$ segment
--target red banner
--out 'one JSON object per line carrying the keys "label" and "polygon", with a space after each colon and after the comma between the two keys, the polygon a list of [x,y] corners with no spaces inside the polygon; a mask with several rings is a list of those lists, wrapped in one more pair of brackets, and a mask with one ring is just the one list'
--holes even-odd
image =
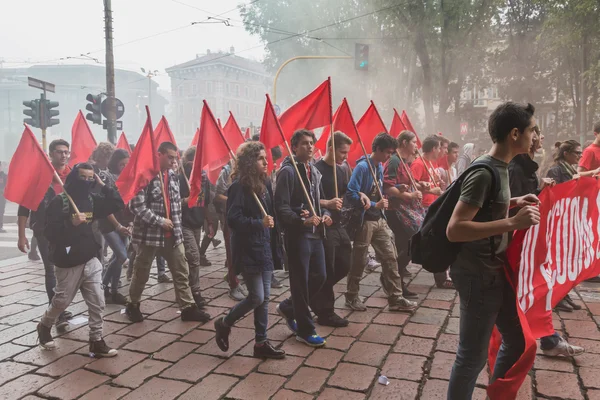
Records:
{"label": "red banner", "polygon": [[[599,216],[600,202],[600,182],[593,178],[581,178],[544,190],[540,195],[540,224],[525,231],[516,232],[507,251],[508,264],[507,274],[514,287],[517,299],[517,304],[527,344],[525,352],[513,367],[507,373],[505,379],[500,379],[488,388],[488,394],[494,400],[499,392],[503,399],[513,398],[533,364],[535,357],[534,339],[550,335],[554,332],[552,321],[552,308],[579,283],[600,274],[600,220]],[[491,350],[499,347],[500,336],[495,334],[490,343],[490,365],[494,365],[495,353]]]}

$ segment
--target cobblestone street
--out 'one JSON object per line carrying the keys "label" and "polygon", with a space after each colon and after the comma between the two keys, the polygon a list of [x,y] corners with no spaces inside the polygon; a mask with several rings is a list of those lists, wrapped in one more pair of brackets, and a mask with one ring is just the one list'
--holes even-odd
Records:
{"label": "cobblestone street", "polygon": [[[205,324],[182,322],[175,306],[172,284],[158,284],[154,269],[145,291],[141,309],[147,319],[142,323],[130,324],[120,306],[106,305],[104,333],[108,344],[119,349],[119,356],[111,359],[91,359],[88,354],[88,329],[86,325],[72,326],[56,340],[58,348],[54,351],[46,351],[37,346],[36,324],[47,306],[42,264],[21,256],[0,261],[0,399],[144,399],[192,399],[213,400],[224,398],[255,400],[262,399],[444,399],[458,336],[458,300],[454,291],[435,288],[432,275],[413,266],[411,270],[415,275],[408,287],[419,294],[419,309],[412,315],[388,312],[379,281],[379,271],[365,275],[361,283],[361,293],[368,307],[367,312],[352,312],[344,307],[345,280],[336,287],[338,313],[352,321],[349,327],[335,329],[317,326],[318,333],[327,339],[327,347],[315,350],[297,342],[275,311],[275,306],[289,294],[287,279],[283,289],[271,289],[269,339],[287,351],[286,359],[262,361],[251,357],[253,342],[253,315],[248,315],[233,328],[229,353],[222,353],[215,344],[213,320]],[[570,342],[585,347],[587,352],[576,359],[553,359],[538,355],[535,365],[517,397],[522,400],[539,398],[600,399],[600,308],[600,296],[595,285],[585,284],[572,296],[585,309],[554,316],[555,328],[567,336]],[[211,301],[206,310],[214,318],[226,312],[235,302],[228,297],[224,265],[224,250],[222,246],[206,253],[213,265],[202,269],[203,296]],[[87,306],[79,294],[69,309],[74,315],[86,315]],[[486,372],[480,375],[474,399],[485,399]],[[390,385],[378,384],[379,375],[387,376]],[[127,294],[127,281],[123,274],[121,292]],[[12,239],[9,233],[2,236],[5,245]],[[16,226],[8,224],[9,232],[16,233]],[[287,275],[281,271],[276,274],[283,279]]]}

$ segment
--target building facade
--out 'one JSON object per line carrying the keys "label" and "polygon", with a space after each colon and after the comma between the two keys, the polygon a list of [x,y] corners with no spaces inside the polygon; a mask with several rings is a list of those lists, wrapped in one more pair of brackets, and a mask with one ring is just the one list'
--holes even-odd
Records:
{"label": "building facade", "polygon": [[[106,91],[106,71],[103,66],[89,65],[38,65],[25,68],[8,68],[0,69],[0,160],[9,161],[20,139],[23,128],[23,119],[27,117],[23,114],[24,106],[21,102],[40,98],[41,90],[28,87],[27,78],[32,77],[55,84],[56,93],[47,93],[48,100],[59,101],[60,123],[48,129],[47,135],[48,143],[53,139],[62,138],[70,141],[72,125],[79,110],[86,114],[86,96],[90,93],[95,95]],[[124,103],[125,112],[122,118],[123,128],[130,143],[135,144],[143,128],[146,118],[145,106],[148,101],[148,92],[151,91],[153,121],[157,121],[164,112],[166,101],[157,91],[158,84],[140,73],[115,68],[115,84],[116,96]],[[108,140],[106,132],[100,125],[95,125],[88,121],[97,142]],[[41,131],[33,127],[33,131],[41,142]]]}
{"label": "building facade", "polygon": [[270,78],[261,63],[234,55],[234,48],[231,48],[229,53],[207,51],[205,55],[197,55],[196,59],[165,69],[171,80],[171,114],[173,121],[171,128],[182,145],[190,143],[195,132],[199,125],[203,100],[207,101],[215,116],[224,124],[231,110],[240,127],[256,126],[261,124],[265,101],[265,93],[269,91]]}

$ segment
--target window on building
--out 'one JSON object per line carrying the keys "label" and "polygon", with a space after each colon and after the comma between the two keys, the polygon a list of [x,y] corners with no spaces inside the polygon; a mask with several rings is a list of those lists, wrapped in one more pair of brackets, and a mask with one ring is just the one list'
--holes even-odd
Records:
{"label": "window on building", "polygon": [[228,83],[226,83],[226,94],[229,95],[231,94],[230,84]]}
{"label": "window on building", "polygon": [[256,88],[255,88],[253,92],[253,97],[254,99],[258,99],[258,92]]}
{"label": "window on building", "polygon": [[183,97],[184,95],[184,87],[183,85],[179,85],[178,88],[178,95],[179,97]]}
{"label": "window on building", "polygon": [[248,98],[249,98],[249,88],[247,87],[245,87],[245,97]]}
{"label": "window on building", "polygon": [[195,95],[198,93],[197,86],[195,83],[192,86],[192,94]]}
{"label": "window on building", "polygon": [[240,104],[238,103],[235,104],[235,109],[236,109],[235,111],[236,115],[240,115]]}
{"label": "window on building", "polygon": [[245,108],[245,115],[248,116],[250,115],[250,110],[249,105],[246,105]]}
{"label": "window on building", "polygon": [[259,110],[258,106],[254,106],[254,113],[256,117],[259,117],[260,116],[259,111]]}
{"label": "window on building", "polygon": [[235,87],[235,96],[238,97],[240,96],[240,88],[238,84],[236,84]]}
{"label": "window on building", "polygon": [[184,112],[184,104],[179,104],[179,116],[183,116]]}
{"label": "window on building", "polygon": [[226,103],[226,110],[227,112],[231,111],[231,105],[229,101]]}
{"label": "window on building", "polygon": [[207,93],[212,94],[213,86],[212,87],[212,82],[207,81],[206,83],[206,87]]}

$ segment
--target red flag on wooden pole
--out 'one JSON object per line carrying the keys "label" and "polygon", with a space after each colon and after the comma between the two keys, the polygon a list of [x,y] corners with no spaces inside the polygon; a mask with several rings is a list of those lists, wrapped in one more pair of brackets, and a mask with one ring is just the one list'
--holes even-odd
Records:
{"label": "red flag on wooden pole", "polygon": [[164,142],[169,142],[173,144],[177,147],[177,143],[176,142],[173,134],[165,117],[162,116],[154,132],[155,142],[157,147]]}
{"label": "red flag on wooden pole", "polygon": [[127,203],[141,190],[146,187],[153,178],[157,176],[160,171],[157,155],[157,147],[154,134],[149,110],[146,105],[147,120],[142,133],[134,149],[129,162],[124,169],[117,180],[116,185],[124,202]]}
{"label": "red flag on wooden pole", "polygon": [[190,145],[191,146],[197,146],[199,139],[199,128],[197,128],[197,129]]}
{"label": "red flag on wooden pole", "polygon": [[[333,130],[343,132],[353,140],[352,149],[358,147],[358,132],[347,100],[345,97],[333,116]],[[330,126],[326,126],[315,146],[317,148],[323,153],[325,153],[327,149],[327,145],[330,135]]]}
{"label": "red flag on wooden pole", "polygon": [[126,137],[124,132],[122,132],[117,143],[117,148],[126,150],[129,154],[131,157],[131,148]]}
{"label": "red flag on wooden pole", "polygon": [[76,118],[72,127],[71,152],[69,163],[72,166],[78,163],[88,161],[93,151],[97,147],[97,143],[85,118],[80,110]]}
{"label": "red flag on wooden pole", "polygon": [[251,139],[251,131],[249,127],[247,129],[246,127],[245,135],[245,139],[247,140]]}
{"label": "red flag on wooden pole", "polygon": [[405,110],[403,110],[401,117],[401,121],[405,127],[405,129],[415,134],[417,141],[417,148],[421,149],[422,145],[422,144],[412,124],[409,119],[407,114]]}
{"label": "red flag on wooden pole", "polygon": [[394,113],[391,126],[389,131],[390,135],[396,138],[399,136],[402,131],[407,130],[409,130],[407,128],[401,119],[396,109],[394,107]]}
{"label": "red flag on wooden pole", "polygon": [[[371,104],[365,113],[360,119],[356,125],[358,131],[366,150],[370,150],[372,142],[376,135],[383,132],[388,133],[387,129],[373,102],[371,100]],[[361,148],[357,146],[348,153],[348,162],[352,168],[354,168],[358,159],[362,156],[363,152]]]}
{"label": "red flag on wooden pole", "polygon": [[35,211],[37,209],[49,187],[55,175],[55,171],[50,161],[40,146],[29,127],[26,125],[22,137],[9,165],[8,177],[6,186],[4,192],[4,197],[8,200]]}
{"label": "red flag on wooden pole", "polygon": [[199,138],[195,155],[194,162],[190,178],[190,194],[188,204],[190,208],[197,206],[202,203],[202,171],[205,171],[209,180],[215,185],[222,168],[231,158],[231,154],[219,126],[206,101],[204,99],[199,131]]}
{"label": "red flag on wooden pole", "polygon": [[299,129],[313,129],[322,127],[331,124],[332,119],[331,90],[330,78],[329,78],[312,92],[286,110],[279,118],[280,125],[283,133],[286,140],[290,140],[294,132]]}
{"label": "red flag on wooden pole", "polygon": [[226,141],[231,149],[235,152],[240,145],[246,141],[239,126],[232,113],[230,111],[230,115],[225,125],[222,129],[223,134]]}

